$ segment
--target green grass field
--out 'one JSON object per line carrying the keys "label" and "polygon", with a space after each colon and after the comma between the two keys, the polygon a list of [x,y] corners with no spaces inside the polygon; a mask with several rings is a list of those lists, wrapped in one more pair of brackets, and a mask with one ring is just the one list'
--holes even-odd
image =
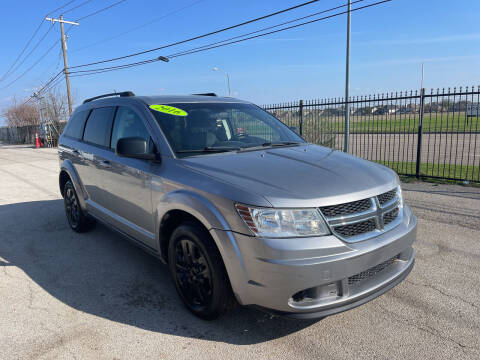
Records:
{"label": "green grass field", "polygon": [[[401,115],[388,115],[352,116],[351,119],[350,129],[351,133],[417,133],[419,124],[419,114],[403,114]],[[428,113],[424,114],[423,125],[423,133],[434,132],[480,132],[480,117],[466,117],[465,112],[453,113],[448,113]],[[312,115],[304,117],[303,129],[303,133],[308,136],[308,132],[315,132],[317,127],[320,126],[324,129],[339,133],[344,131],[344,117],[314,117]],[[298,124],[298,118],[294,121]]]}
{"label": "green grass field", "polygon": [[[453,179],[463,179],[471,181],[480,181],[480,166],[447,164],[421,164],[420,169],[420,174],[426,176],[443,177]],[[392,162],[376,161],[390,167],[400,174],[411,175],[415,175],[416,171],[416,162]]]}

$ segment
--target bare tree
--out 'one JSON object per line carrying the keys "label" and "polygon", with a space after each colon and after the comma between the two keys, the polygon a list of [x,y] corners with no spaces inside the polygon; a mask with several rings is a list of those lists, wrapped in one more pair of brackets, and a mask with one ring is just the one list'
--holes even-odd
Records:
{"label": "bare tree", "polygon": [[18,127],[32,125],[38,125],[40,121],[39,114],[37,109],[34,105],[22,103],[18,105],[16,99],[13,99],[13,104],[7,108],[6,116],[7,120],[7,125],[10,127]]}
{"label": "bare tree", "polygon": [[43,121],[51,124],[57,128],[61,122],[67,121],[69,116],[68,111],[68,102],[66,94],[57,88],[52,88],[48,93],[44,94],[41,100],[40,104],[40,108],[42,112],[42,117]]}

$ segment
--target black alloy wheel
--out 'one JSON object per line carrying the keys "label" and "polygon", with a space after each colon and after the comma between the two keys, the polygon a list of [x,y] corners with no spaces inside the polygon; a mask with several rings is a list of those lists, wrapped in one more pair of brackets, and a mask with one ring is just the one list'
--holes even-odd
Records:
{"label": "black alloy wheel", "polygon": [[65,197],[65,205],[66,215],[69,223],[72,228],[76,228],[78,225],[80,214],[80,210],[78,202],[74,191],[71,187],[67,187],[64,195]]}
{"label": "black alloy wheel", "polygon": [[211,301],[212,293],[211,271],[208,263],[201,249],[195,243],[188,239],[182,239],[176,243],[175,256],[175,265],[176,273],[180,289],[183,297],[190,307],[196,311],[201,311],[208,307]]}
{"label": "black alloy wheel", "polygon": [[206,320],[212,320],[220,316],[237,304],[231,288],[230,282],[220,253],[209,232],[201,224],[192,221],[183,224],[176,228],[170,238],[168,252],[168,261],[171,274],[180,297],[188,309],[195,315]]}
{"label": "black alloy wheel", "polygon": [[64,187],[63,192],[65,210],[68,222],[71,229],[77,232],[84,232],[90,230],[94,224],[94,220],[84,213],[81,207],[74,187],[71,181],[67,181]]}

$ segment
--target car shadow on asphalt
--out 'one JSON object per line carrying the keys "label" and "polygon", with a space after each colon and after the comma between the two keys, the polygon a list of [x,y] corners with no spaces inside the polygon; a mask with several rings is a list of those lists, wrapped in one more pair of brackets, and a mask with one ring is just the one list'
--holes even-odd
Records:
{"label": "car shadow on asphalt", "polygon": [[[283,337],[308,327],[317,322],[312,320],[295,320],[277,317],[247,307],[239,307],[219,319],[209,322],[198,319],[186,310],[177,295],[166,266],[152,256],[146,253],[115,232],[100,224],[88,233],[78,234],[70,230],[65,217],[62,200],[50,200],[0,205],[0,260],[0,267],[13,266],[20,268],[33,281],[49,294],[64,304],[84,313],[147,330],[167,334],[243,345],[259,343]],[[44,293],[36,296],[49,296]]]}

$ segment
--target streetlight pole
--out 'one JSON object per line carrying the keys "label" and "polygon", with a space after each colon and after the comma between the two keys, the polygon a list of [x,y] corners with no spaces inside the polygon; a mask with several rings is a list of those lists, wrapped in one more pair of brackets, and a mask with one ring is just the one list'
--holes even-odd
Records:
{"label": "streetlight pole", "polygon": [[228,94],[229,98],[231,96],[230,85],[230,78],[228,73],[216,67],[215,67],[211,70],[215,71],[219,71],[225,74],[227,79]]}
{"label": "streetlight pole", "polygon": [[351,0],[348,0],[347,25],[347,33],[346,56],[346,65],[345,100],[345,129],[344,148],[344,152],[348,153],[349,151],[350,120],[349,99],[349,80],[350,46],[351,24]]}

